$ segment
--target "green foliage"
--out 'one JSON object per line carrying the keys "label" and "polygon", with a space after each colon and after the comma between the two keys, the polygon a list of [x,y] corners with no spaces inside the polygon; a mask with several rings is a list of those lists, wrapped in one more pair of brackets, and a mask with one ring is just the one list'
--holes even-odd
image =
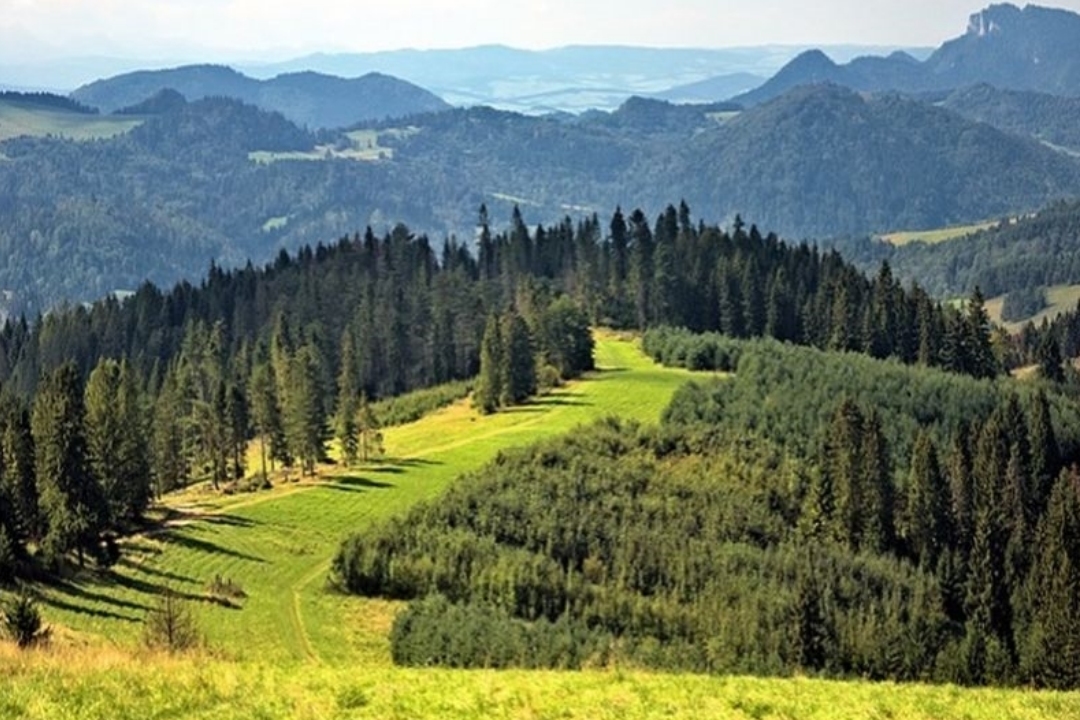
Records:
{"label": "green foliage", "polygon": [[497,410],[502,401],[501,395],[505,382],[504,378],[505,368],[505,352],[500,325],[497,317],[490,315],[487,320],[480,348],[480,372],[474,396],[474,404],[482,413],[489,414]]}
{"label": "green foliage", "polygon": [[1005,295],[1001,311],[1001,319],[1005,322],[1019,322],[1035,316],[1047,306],[1046,291],[1045,286],[1020,288],[1011,291]]}
{"label": "green foliage", "polygon": [[417,390],[402,395],[384,399],[371,403],[372,411],[379,420],[381,427],[388,428],[415,422],[431,412],[440,409],[466,397],[471,393],[476,380],[460,380]]}
{"label": "green foliage", "polygon": [[40,392],[35,397],[31,422],[35,451],[35,473],[39,491],[41,512],[46,525],[42,548],[51,559],[56,560],[69,551],[76,550],[82,563],[85,551],[96,548],[104,526],[105,510],[101,488],[87,465],[82,386],[74,366],[68,363],[47,377]]}
{"label": "green foliage", "polygon": [[47,642],[51,634],[48,628],[44,627],[36,601],[28,592],[22,591],[9,600],[3,607],[2,620],[2,626],[5,634],[15,642],[20,649]]}

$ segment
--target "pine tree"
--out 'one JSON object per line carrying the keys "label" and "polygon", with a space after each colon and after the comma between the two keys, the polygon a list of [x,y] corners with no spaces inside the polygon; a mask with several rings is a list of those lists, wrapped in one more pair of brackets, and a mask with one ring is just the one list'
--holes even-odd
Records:
{"label": "pine tree", "polygon": [[355,465],[359,455],[359,431],[357,423],[358,396],[354,374],[354,354],[351,334],[347,329],[342,338],[341,347],[340,370],[338,380],[338,397],[334,420],[335,436],[341,449],[342,459],[347,468]]}
{"label": "pine tree", "polygon": [[1039,369],[1039,374],[1048,381],[1059,383],[1064,382],[1065,378],[1061,348],[1055,335],[1047,329],[1041,334],[1036,351],[1036,357]]}
{"label": "pine tree", "polygon": [[895,496],[889,464],[889,453],[878,413],[871,408],[866,414],[862,430],[860,457],[861,462],[860,479],[863,484],[863,516],[862,547],[878,553],[890,552],[895,544],[894,510]]}
{"label": "pine tree", "polygon": [[357,425],[359,454],[362,461],[366,462],[379,457],[383,454],[383,439],[380,423],[366,395],[362,393],[359,400]]}
{"label": "pine tree", "polygon": [[535,360],[530,331],[523,318],[515,312],[511,311],[504,316],[502,325],[501,334],[504,343],[501,400],[501,405],[518,405],[536,393],[537,386]]}
{"label": "pine tree", "polygon": [[286,461],[288,457],[287,444],[285,440],[281,409],[277,392],[278,385],[274,377],[273,365],[268,362],[261,362],[253,368],[249,382],[248,394],[250,403],[251,419],[260,442],[261,475],[265,478],[267,474],[267,459],[270,459],[270,470],[274,469],[276,460]]}
{"label": "pine tree", "polygon": [[823,593],[811,562],[807,561],[805,568],[798,575],[794,612],[795,625],[794,642],[796,659],[799,667],[804,670],[817,671],[824,669],[827,663],[832,634],[830,629],[824,601]]}
{"label": "pine tree", "polygon": [[849,398],[845,398],[835,412],[829,429],[824,470],[828,475],[836,500],[836,525],[833,535],[854,550],[861,546],[866,518],[863,448],[863,433],[865,420],[860,408]]}
{"label": "pine tree", "polygon": [[949,527],[949,494],[938,460],[936,448],[929,433],[920,428],[915,440],[911,465],[906,512],[905,534],[909,549],[924,567],[935,567],[938,558],[953,544]]}
{"label": "pine tree", "polygon": [[0,400],[0,422],[2,426],[0,437],[0,455],[3,459],[0,482],[11,502],[14,521],[13,539],[22,542],[39,539],[42,529],[38,495],[35,479],[33,438],[31,433],[29,412],[21,402],[11,397]]}
{"label": "pine tree", "polygon": [[1033,680],[1040,686],[1072,691],[1080,686],[1080,610],[1080,478],[1075,469],[1061,474],[1054,486],[1047,511],[1039,530],[1038,554],[1033,572],[1033,585],[1037,601],[1035,607],[1035,626],[1032,633],[1034,647],[1030,651]]}
{"label": "pine tree", "polygon": [[489,414],[494,412],[499,408],[504,381],[503,376],[505,365],[502,335],[499,321],[496,315],[489,315],[481,343],[480,354],[480,372],[474,396],[474,404],[482,413]]}
{"label": "pine tree", "polygon": [[160,495],[183,486],[188,480],[190,469],[186,459],[183,420],[184,410],[176,369],[174,365],[167,372],[153,409],[152,428],[150,442],[150,452],[151,470],[156,494]]}
{"label": "pine tree", "polygon": [[1061,462],[1060,453],[1050,413],[1050,406],[1045,392],[1041,390],[1034,395],[1028,415],[1029,445],[1031,453],[1031,481],[1033,512],[1033,517],[1039,517],[1043,514],[1055,480],[1060,470]]}
{"label": "pine tree", "polygon": [[69,362],[44,378],[34,399],[31,425],[35,448],[35,472],[41,508],[46,525],[43,546],[48,556],[55,559],[72,550],[78,551],[80,565],[84,560],[84,551],[96,549],[104,524],[104,510],[101,491],[87,465],[84,420],[83,390],[75,366]]}
{"label": "pine tree", "polygon": [[113,360],[101,360],[89,376],[85,391],[87,458],[88,467],[102,489],[110,523],[115,524],[139,519],[148,505],[151,495],[148,444],[143,433],[144,426],[138,393],[132,372],[126,362],[120,363]]}
{"label": "pine tree", "polygon": [[316,464],[326,457],[327,425],[320,384],[321,376],[319,353],[313,344],[307,343],[300,347],[293,358],[288,371],[289,389],[283,414],[285,433],[291,454],[300,461],[302,474],[315,475]]}

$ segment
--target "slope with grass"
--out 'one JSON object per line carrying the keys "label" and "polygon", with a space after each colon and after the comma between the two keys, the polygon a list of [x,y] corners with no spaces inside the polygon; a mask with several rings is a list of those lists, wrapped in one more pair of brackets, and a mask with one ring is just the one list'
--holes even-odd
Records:
{"label": "slope with grass", "polygon": [[53,136],[79,141],[105,139],[126,133],[143,122],[143,118],[131,116],[117,117],[80,113],[23,102],[0,100],[0,142],[22,136],[40,137]]}
{"label": "slope with grass", "polygon": [[[168,499],[171,521],[164,530],[132,542],[129,555],[113,576],[46,590],[45,616],[58,632],[52,648],[22,653],[0,643],[0,717],[17,719],[182,717],[187,718],[542,718],[722,717],[727,718],[997,718],[1050,718],[1080,715],[1080,695],[837,682],[655,674],[616,668],[599,668],[577,673],[469,671],[397,668],[390,663],[387,635],[398,603],[348,598],[323,589],[327,564],[343,533],[439,494],[461,472],[479,466],[504,447],[555,435],[610,413],[651,422],[690,374],[653,365],[631,339],[601,332],[597,339],[597,373],[513,412],[481,417],[462,401],[413,424],[387,430],[386,444],[392,460],[348,476],[323,475],[318,481],[280,485],[264,494],[223,498],[190,494]],[[192,656],[169,657],[134,648],[144,613],[164,585],[199,598],[215,573],[239,582],[247,594],[237,608],[194,602],[211,648]]]}
{"label": "slope with grass", "polygon": [[[383,653],[385,631],[375,638],[350,635],[348,618],[391,612],[385,604],[366,604],[323,592],[330,558],[344,536],[362,525],[408,509],[415,503],[438,495],[455,477],[490,460],[500,449],[567,432],[578,425],[611,414],[652,421],[689,373],[659,368],[642,355],[635,341],[601,333],[597,347],[599,372],[526,405],[484,418],[462,400],[417,422],[385,431],[387,461],[347,473],[328,467],[317,481],[281,482],[272,491],[251,495],[220,496],[194,492],[170,497],[165,506],[168,518],[163,529],[132,540],[117,570],[44,589],[46,619],[93,643],[105,638],[122,646],[137,641],[143,617],[163,588],[168,587],[195,601],[210,644],[234,658],[267,660],[322,659],[338,662],[360,660],[366,646]],[[229,602],[205,602],[206,588],[215,575],[239,583],[248,597]],[[387,626],[390,616],[374,624]]]}

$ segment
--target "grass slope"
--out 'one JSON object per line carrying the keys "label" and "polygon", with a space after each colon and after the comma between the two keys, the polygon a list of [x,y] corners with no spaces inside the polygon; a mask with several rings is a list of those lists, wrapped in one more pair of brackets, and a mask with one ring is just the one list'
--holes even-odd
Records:
{"label": "grass slope", "polygon": [[[1018,332],[1030,321],[1037,325],[1046,320],[1052,320],[1062,313],[1075,310],[1080,299],[1080,284],[1053,286],[1046,288],[1047,307],[1033,317],[1016,322],[1004,323],[1005,328],[1012,333]],[[993,322],[1001,323],[1001,313],[1005,297],[1003,295],[988,300],[985,305],[988,315]]]}
{"label": "grass slope", "polygon": [[991,229],[996,227],[1000,224],[995,221],[963,226],[959,226],[923,231],[904,231],[885,234],[880,236],[880,239],[894,246],[901,246],[915,242],[920,242],[928,244],[936,244],[969,236],[979,231]]}
{"label": "grass slope", "polygon": [[[323,589],[329,560],[344,533],[438,495],[459,474],[482,465],[502,448],[570,431],[579,424],[611,414],[651,421],[690,374],[653,365],[630,340],[602,333],[596,350],[600,371],[529,406],[483,418],[461,402],[410,425],[387,430],[386,444],[393,461],[345,476],[325,475],[317,481],[283,485],[263,494],[225,498],[191,493],[168,499],[174,518],[167,530],[132,542],[128,555],[112,575],[46,590],[45,616],[60,636],[51,649],[20,654],[9,644],[0,644],[0,717],[7,719],[176,717],[183,718],[581,718],[707,717],[724,718],[1039,718],[1080,717],[1080,695],[777,679],[732,678],[653,674],[621,669],[600,669],[577,673],[398,669],[390,663],[387,634],[398,604],[340,596]],[[134,649],[146,608],[166,584],[197,599],[215,572],[237,580],[249,595],[238,609],[194,601],[211,649],[192,656],[173,658]]]}
{"label": "grass slope", "polygon": [[[597,357],[600,371],[531,404],[482,418],[463,400],[414,424],[388,429],[385,440],[389,461],[343,475],[330,468],[316,481],[282,484],[267,493],[226,497],[191,492],[169,498],[167,506],[172,518],[165,530],[132,540],[116,572],[44,589],[46,619],[85,642],[135,643],[141,630],[141,621],[164,586],[198,601],[197,608],[210,645],[237,659],[279,661],[303,659],[342,662],[386,660],[385,639],[393,608],[323,591],[329,562],[344,536],[358,527],[404,511],[416,503],[437,496],[455,477],[492,459],[499,449],[566,432],[576,426],[613,413],[652,422],[688,373],[661,368],[643,356],[635,343],[608,334],[599,337]],[[216,574],[239,583],[248,596],[233,607],[202,601],[207,585]],[[342,630],[354,633],[353,642],[343,642]]]}
{"label": "grass slope", "polygon": [[143,122],[140,117],[91,115],[59,110],[18,102],[0,101],[0,142],[21,136],[41,137],[51,135],[77,140],[105,139],[128,132]]}

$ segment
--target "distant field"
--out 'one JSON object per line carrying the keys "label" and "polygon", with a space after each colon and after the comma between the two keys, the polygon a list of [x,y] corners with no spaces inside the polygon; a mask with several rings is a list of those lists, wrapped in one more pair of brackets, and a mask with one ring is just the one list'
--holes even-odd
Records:
{"label": "distant field", "polygon": [[9,101],[0,101],[0,141],[22,136],[41,137],[51,135],[77,140],[103,139],[126,133],[143,122],[143,118],[92,115],[69,112]]}
{"label": "distant field", "polygon": [[[1018,332],[1028,321],[1034,321],[1037,325],[1045,319],[1052,319],[1062,313],[1076,309],[1077,305],[1080,300],[1080,285],[1061,285],[1047,288],[1046,292],[1048,305],[1044,310],[1033,317],[1017,322],[1003,324],[1009,332]],[[1000,323],[1004,296],[1000,296],[987,300],[986,309],[990,318],[993,322]]]}
{"label": "distant field", "polygon": [[346,133],[346,137],[350,140],[350,147],[327,145],[316,146],[313,150],[302,152],[298,151],[286,152],[256,151],[249,153],[249,159],[262,165],[285,160],[318,161],[332,159],[345,159],[368,162],[392,159],[394,154],[393,147],[380,145],[380,139],[387,137],[407,137],[419,131],[414,128],[402,128],[379,131],[371,130],[360,130]]}
{"label": "distant field", "polygon": [[881,240],[896,246],[902,246],[914,242],[921,242],[929,244],[935,244],[968,236],[982,230],[987,230],[998,226],[1000,222],[994,221],[962,226],[958,226],[926,231],[907,231],[884,234],[879,236]]}

